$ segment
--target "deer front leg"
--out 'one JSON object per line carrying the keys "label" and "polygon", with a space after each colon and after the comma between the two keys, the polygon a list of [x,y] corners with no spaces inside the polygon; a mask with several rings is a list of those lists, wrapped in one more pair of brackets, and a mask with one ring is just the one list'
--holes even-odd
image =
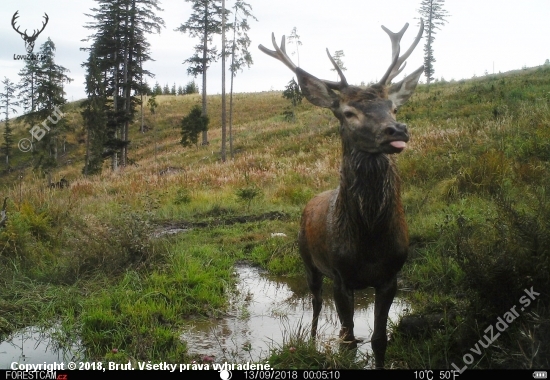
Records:
{"label": "deer front leg", "polygon": [[355,339],[353,330],[354,328],[353,318],[354,312],[354,294],[353,290],[346,287],[343,282],[336,278],[333,285],[334,295],[334,299],[339,319],[342,327],[339,335],[343,342],[350,344],[350,347],[356,347],[357,343]]}
{"label": "deer front leg", "polygon": [[387,343],[387,322],[389,310],[393,301],[397,288],[397,280],[395,275],[391,280],[382,286],[374,288],[376,292],[375,297],[374,324],[374,330],[371,340],[371,344],[375,359],[375,364],[376,368],[384,368],[385,355]]}

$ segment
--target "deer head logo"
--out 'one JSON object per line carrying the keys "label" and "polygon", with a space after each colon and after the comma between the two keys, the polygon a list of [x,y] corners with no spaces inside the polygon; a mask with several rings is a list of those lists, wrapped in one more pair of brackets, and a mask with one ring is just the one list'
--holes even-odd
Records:
{"label": "deer head logo", "polygon": [[33,52],[34,46],[36,39],[46,26],[48,22],[49,18],[47,14],[44,15],[45,23],[44,21],[41,30],[35,30],[31,36],[27,35],[26,31],[21,33],[19,29],[15,24],[16,20],[19,16],[17,10],[13,15],[11,23],[14,30],[20,34],[22,38],[25,42],[25,46],[27,53],[31,54]]}

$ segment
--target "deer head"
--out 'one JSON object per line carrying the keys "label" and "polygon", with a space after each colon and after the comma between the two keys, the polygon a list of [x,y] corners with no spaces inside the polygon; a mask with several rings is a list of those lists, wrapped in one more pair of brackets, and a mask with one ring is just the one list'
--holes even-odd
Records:
{"label": "deer head", "polygon": [[304,96],[313,104],[331,110],[341,123],[340,132],[344,145],[353,150],[369,153],[399,153],[406,147],[409,137],[406,124],[396,122],[396,115],[398,108],[408,100],[414,91],[424,67],[418,69],[398,83],[391,84],[392,80],[404,69],[407,59],[421,39],[424,27],[422,19],[420,29],[411,47],[400,57],[400,41],[408,27],[408,23],[397,33],[393,33],[383,26],[383,30],[390,36],[392,47],[392,60],[391,64],[382,78],[379,82],[365,89],[348,84],[342,72],[327,49],[328,56],[338,73],[340,78],[339,82],[318,79],[295,65],[289,58],[285,50],[285,39],[284,35],[279,48],[276,43],[273,33],[272,40],[275,50],[269,50],[262,45],[258,46],[263,52],[281,61],[295,73]]}
{"label": "deer head", "polygon": [[33,52],[34,46],[36,39],[46,26],[48,22],[49,18],[47,14],[44,15],[45,23],[44,21],[41,30],[34,30],[33,34],[29,37],[26,33],[27,29],[22,33],[16,25],[15,23],[17,18],[19,17],[17,10],[13,15],[11,23],[14,30],[20,34],[22,38],[25,42],[25,46],[27,53],[31,54]]}

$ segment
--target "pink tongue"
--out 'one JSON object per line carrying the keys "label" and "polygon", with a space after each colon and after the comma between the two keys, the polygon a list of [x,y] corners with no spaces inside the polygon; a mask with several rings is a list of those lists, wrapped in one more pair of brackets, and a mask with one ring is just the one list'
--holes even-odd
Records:
{"label": "pink tongue", "polygon": [[390,142],[390,146],[391,145],[396,148],[401,149],[407,148],[406,147],[406,143],[402,141],[392,141],[394,142]]}

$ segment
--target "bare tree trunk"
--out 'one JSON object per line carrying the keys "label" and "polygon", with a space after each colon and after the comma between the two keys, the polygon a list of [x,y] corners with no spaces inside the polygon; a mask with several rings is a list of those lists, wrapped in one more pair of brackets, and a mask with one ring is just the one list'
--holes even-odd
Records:
{"label": "bare tree trunk", "polygon": [[[58,159],[58,139],[57,139],[59,131],[58,130],[58,126],[56,125],[52,125],[51,128],[52,139],[49,141],[53,141],[53,144],[50,143],[50,157],[52,154],[52,147],[53,149],[53,156],[56,163]],[[52,114],[53,110],[53,97],[50,96],[48,102],[48,110],[50,115]],[[53,78],[52,69],[50,66],[49,71],[48,80],[53,83]]]}
{"label": "bare tree trunk", "polygon": [[125,144],[123,148],[123,165],[126,166],[128,158],[129,130],[130,119],[132,107],[132,100],[131,87],[133,79],[132,67],[131,66],[133,59],[133,49],[135,42],[134,38],[135,30],[136,0],[132,0],[131,5],[131,12],[129,18],[129,33],[126,45],[125,62],[125,112],[124,135]]}
{"label": "bare tree trunk", "polygon": [[142,64],[141,45],[138,45],[139,52],[140,66],[141,73],[140,74],[140,83],[141,91],[140,89],[141,105],[141,121],[140,132],[144,134],[144,112],[143,108],[144,108],[143,87],[143,77]]}
{"label": "bare tree trunk", "polygon": [[229,116],[229,145],[230,155],[231,159],[234,159],[233,142],[232,124],[233,104],[233,92],[234,74],[233,69],[235,56],[236,40],[236,32],[237,14],[238,10],[235,9],[233,28],[234,33],[233,36],[232,48],[231,59],[230,72],[231,70],[230,89]]}
{"label": "bare tree trunk", "polygon": [[[207,116],[207,104],[206,97],[207,93],[206,88],[207,80],[206,76],[207,66],[207,53],[208,33],[207,28],[208,20],[205,20],[204,34],[203,39],[203,59],[202,94],[202,116]],[[208,145],[208,140],[207,131],[202,131],[202,145]],[[205,1],[205,18],[208,13],[208,5]]]}
{"label": "bare tree trunk", "polygon": [[141,93],[141,121],[140,132],[143,133],[144,133],[144,119],[143,104],[144,100],[143,95],[143,93]]}
{"label": "bare tree trunk", "polygon": [[[128,139],[127,137],[128,131],[128,127],[129,105],[130,101],[129,96],[130,92],[129,89],[128,76],[128,72],[130,44],[129,21],[129,3],[126,3],[125,15],[124,44],[124,52],[123,50],[124,58],[123,86],[123,100],[124,122],[122,126],[121,133],[121,139],[125,144]],[[128,146],[124,145],[121,150],[121,165],[126,166],[127,151],[127,147]]]}
{"label": "bare tree trunk", "polygon": [[222,58],[221,56],[222,62],[222,113],[221,117],[222,131],[222,139],[221,156],[222,162],[226,162],[226,109],[225,78],[225,47],[226,43],[225,38],[225,0],[222,0]]}
{"label": "bare tree trunk", "polygon": [[31,72],[31,112],[33,112],[35,111],[34,96],[34,72]]}
{"label": "bare tree trunk", "polygon": [[[113,110],[116,119],[117,117],[117,112],[118,106],[117,108],[118,94],[118,71],[117,52],[116,48],[114,54],[115,67],[113,88],[114,86],[113,97]],[[112,157],[112,171],[116,171],[118,167],[118,156],[116,151],[114,151]],[[117,138],[118,134],[118,126],[115,126],[114,138]]]}
{"label": "bare tree trunk", "polygon": [[233,142],[232,123],[233,103],[233,75],[231,75],[230,95],[229,108],[229,142],[230,158],[234,160]]}
{"label": "bare tree trunk", "polygon": [[87,125],[87,131],[86,150],[85,160],[84,175],[86,176],[88,175],[88,171],[90,158],[89,159],[90,149],[90,127],[91,126]]}
{"label": "bare tree trunk", "polygon": [[57,136],[54,135],[53,154],[54,160],[57,161],[58,159],[58,153],[57,140]]}
{"label": "bare tree trunk", "polygon": [[[432,51],[431,43],[432,39],[432,29],[431,24],[432,26],[433,12],[433,4],[434,3],[430,4],[430,11],[428,23],[429,26],[428,31],[428,39],[427,43],[428,47],[427,46],[428,52],[428,60],[431,70],[432,61],[431,63]],[[427,88],[429,92],[429,86],[431,82],[431,72],[430,75],[427,75]]]}

